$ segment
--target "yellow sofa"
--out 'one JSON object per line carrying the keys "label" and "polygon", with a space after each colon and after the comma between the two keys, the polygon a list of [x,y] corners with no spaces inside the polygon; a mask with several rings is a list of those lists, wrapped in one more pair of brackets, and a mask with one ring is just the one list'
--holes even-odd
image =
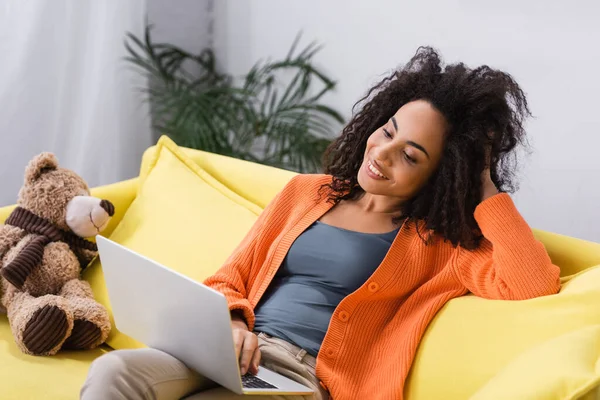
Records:
{"label": "yellow sofa", "polygon": [[[97,357],[111,350],[108,346],[85,352],[63,352],[53,357],[33,357],[22,354],[15,345],[5,316],[0,316],[0,399],[76,399],[90,363]],[[480,372],[482,366],[460,361],[464,376],[475,376],[459,389],[437,385],[436,382],[444,381],[444,377],[435,376],[440,373],[432,363],[436,363],[435,358],[444,359],[447,352],[436,350],[435,341],[439,342],[445,331],[430,331],[447,329],[452,337],[451,328],[444,328],[444,315],[452,312],[453,303],[457,303],[457,307],[466,307],[475,300],[469,297],[450,302],[431,325],[419,351],[407,390],[409,399],[432,399],[432,389],[428,385],[437,386],[434,393],[447,393],[435,398],[460,399],[475,395],[485,384],[489,384],[491,371],[484,377]],[[184,149],[185,153],[206,171],[230,189],[262,208],[291,177],[293,173],[195,150]],[[543,231],[534,232],[545,245],[554,262],[561,267],[563,277],[572,276],[600,263],[600,245]],[[138,190],[139,178],[129,180],[92,189],[93,195],[110,200],[116,206],[116,214],[103,235],[111,234],[135,198]],[[579,389],[580,397],[591,396],[597,383],[595,376],[587,380],[584,389]],[[142,161],[141,171],[145,170],[156,149],[154,146],[147,150]],[[0,208],[0,222],[4,221],[14,206]],[[485,393],[479,397],[485,399],[496,398]],[[458,393],[470,393],[467,397],[461,397]],[[520,353],[525,353],[531,345],[524,348]],[[447,343],[451,347],[456,347],[455,343]],[[593,323],[587,323],[591,328],[595,327]]]}

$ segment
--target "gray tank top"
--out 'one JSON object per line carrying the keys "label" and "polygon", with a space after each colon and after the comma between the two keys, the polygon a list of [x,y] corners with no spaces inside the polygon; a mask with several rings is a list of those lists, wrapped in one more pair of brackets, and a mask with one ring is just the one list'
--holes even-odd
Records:
{"label": "gray tank top", "polygon": [[254,311],[256,316],[255,331],[262,332],[283,339],[304,349],[310,354],[316,357],[335,309],[344,298],[362,286],[382,262],[399,230],[381,234],[370,234],[346,230],[328,225],[317,221],[296,239],[273,280]]}

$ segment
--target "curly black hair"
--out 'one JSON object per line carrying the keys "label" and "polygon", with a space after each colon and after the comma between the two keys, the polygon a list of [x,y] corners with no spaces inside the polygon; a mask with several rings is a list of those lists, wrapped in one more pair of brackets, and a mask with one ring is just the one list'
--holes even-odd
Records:
{"label": "curly black hair", "polygon": [[524,120],[531,115],[524,92],[510,75],[485,65],[472,69],[461,63],[444,66],[439,54],[431,47],[420,47],[409,63],[390,74],[372,88],[354,107],[355,114],[342,133],[328,148],[324,155],[324,171],[333,176],[329,198],[333,202],[361,197],[364,192],[357,182],[357,175],[363,160],[367,140],[372,133],[387,122],[404,104],[416,100],[425,100],[443,114],[449,126],[440,165],[425,185],[413,198],[402,205],[402,217],[397,222],[414,222],[428,232],[426,241],[435,236],[441,237],[455,245],[470,249],[478,247],[481,237],[481,232],[474,218],[474,210],[481,200],[482,171],[489,166],[493,182],[501,192],[515,191],[516,156],[514,150],[518,144],[526,145]]}

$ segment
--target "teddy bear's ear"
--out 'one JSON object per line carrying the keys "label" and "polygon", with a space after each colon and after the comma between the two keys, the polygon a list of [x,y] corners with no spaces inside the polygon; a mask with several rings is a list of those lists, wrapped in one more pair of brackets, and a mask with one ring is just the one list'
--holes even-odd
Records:
{"label": "teddy bear's ear", "polygon": [[51,170],[55,170],[58,166],[58,161],[55,155],[51,153],[46,152],[40,154],[32,159],[29,163],[26,169],[25,174],[25,183],[32,183],[40,177],[43,173]]}

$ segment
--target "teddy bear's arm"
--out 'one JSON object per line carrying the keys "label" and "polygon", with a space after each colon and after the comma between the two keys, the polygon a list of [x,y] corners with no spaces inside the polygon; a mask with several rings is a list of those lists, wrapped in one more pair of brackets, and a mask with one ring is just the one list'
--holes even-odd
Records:
{"label": "teddy bear's arm", "polygon": [[26,236],[26,232],[20,228],[8,225],[0,225],[0,268],[2,268],[2,260],[7,252],[19,242],[22,238]]}

